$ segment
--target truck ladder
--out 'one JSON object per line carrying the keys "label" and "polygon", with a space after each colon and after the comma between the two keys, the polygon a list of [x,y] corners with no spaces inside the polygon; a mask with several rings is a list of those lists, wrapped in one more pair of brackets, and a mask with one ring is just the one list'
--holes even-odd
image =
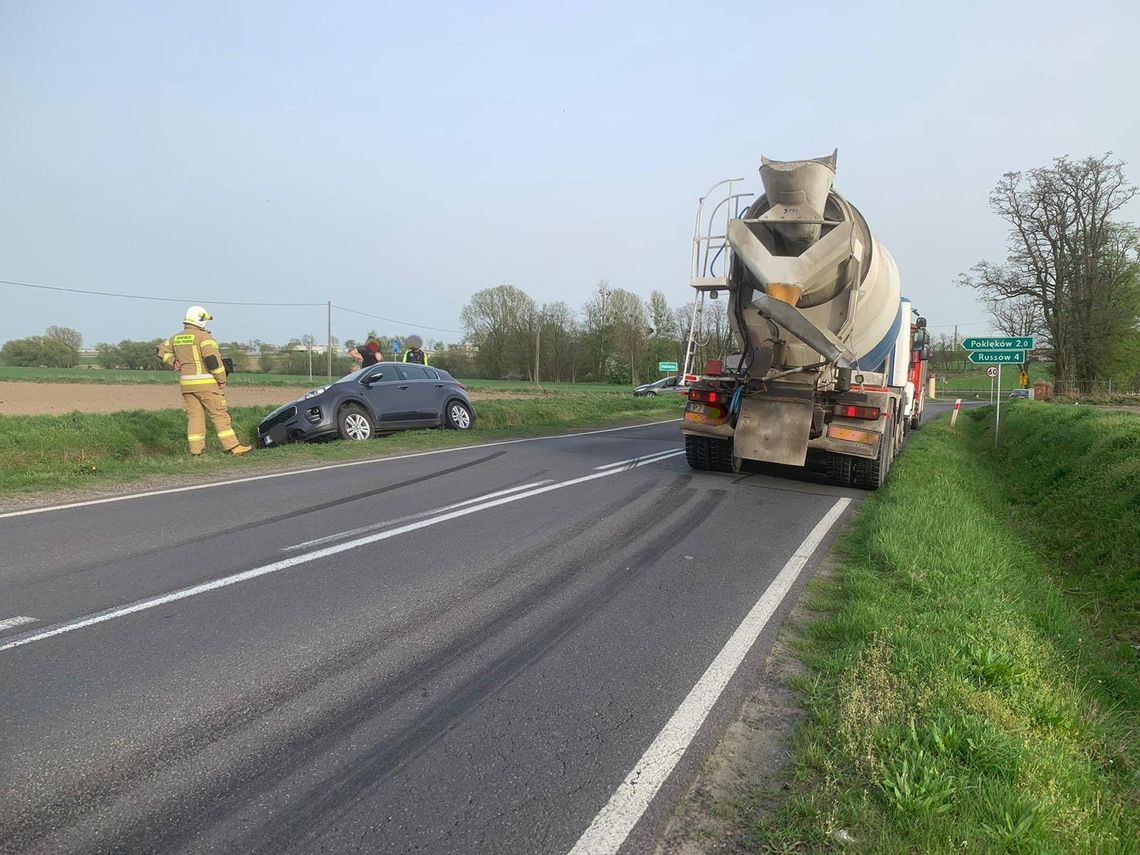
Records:
{"label": "truck ladder", "polygon": [[[733,178],[716,182],[698,201],[693,238],[690,285],[695,290],[682,376],[686,377],[692,374],[701,349],[705,343],[701,341],[702,320],[705,295],[727,290],[731,250],[727,237],[728,225],[731,219],[739,217],[742,201],[752,197],[753,193],[733,193],[733,185],[742,182],[744,178]],[[706,216],[706,204],[717,190],[726,187],[719,201]],[[725,208],[722,233],[714,234],[714,226],[718,221],[721,208]]]}

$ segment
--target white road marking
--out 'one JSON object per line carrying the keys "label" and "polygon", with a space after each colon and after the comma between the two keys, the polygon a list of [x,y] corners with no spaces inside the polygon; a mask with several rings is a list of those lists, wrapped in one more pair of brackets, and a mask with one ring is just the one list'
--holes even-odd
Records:
{"label": "white road marking", "polygon": [[660,732],[571,850],[569,855],[611,855],[617,853],[687,749],[712,708],[771,617],[787,595],[806,563],[851,502],[851,498],[840,498],[812,530],[757,602]]}
{"label": "white road marking", "polygon": [[9,629],[14,627],[36,622],[37,618],[26,616],[16,616],[9,618],[0,620],[0,631]]}
{"label": "white road marking", "polygon": [[[403,534],[492,508],[578,484],[631,471],[627,469],[616,469],[591,474],[508,495],[358,538],[280,560],[252,569],[166,594],[141,600],[126,606],[90,615],[0,643],[0,652],[25,645],[184,599],[328,557]],[[636,465],[646,465],[656,460]],[[684,454],[677,450],[674,455]]]}
{"label": "white road marking", "polygon": [[605,464],[595,467],[595,470],[603,470],[633,464],[639,464],[643,461],[652,462],[658,459],[662,459],[666,457],[676,456],[679,452],[675,451],[670,451],[660,452]]}
{"label": "white road marking", "polygon": [[505,445],[565,439],[648,427],[680,421],[680,419],[670,419],[660,421],[573,433],[505,440],[427,451],[395,456],[368,459],[245,477],[216,482],[141,492],[8,512],[0,513],[0,519],[79,508],[156,496],[216,488],[271,479],[296,476],[350,467],[384,463],[439,454],[473,450]]}
{"label": "white road marking", "polygon": [[284,547],[282,551],[293,551],[334,541],[366,533],[412,520],[424,518],[490,499],[520,491],[552,483],[554,479],[547,479],[540,481],[514,487],[470,499],[435,509],[408,515],[318,538],[288,547]]}

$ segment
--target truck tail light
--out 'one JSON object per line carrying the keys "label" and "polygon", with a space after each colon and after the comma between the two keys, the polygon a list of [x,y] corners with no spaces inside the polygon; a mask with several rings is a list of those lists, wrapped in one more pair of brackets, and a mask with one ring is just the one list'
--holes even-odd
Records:
{"label": "truck tail light", "polygon": [[690,389],[688,393],[688,400],[709,404],[717,404],[719,400],[717,392],[712,390],[698,389]]}
{"label": "truck tail light", "polygon": [[845,418],[869,420],[877,420],[881,417],[881,412],[880,408],[871,406],[863,406],[847,404],[836,404],[833,411],[834,415]]}

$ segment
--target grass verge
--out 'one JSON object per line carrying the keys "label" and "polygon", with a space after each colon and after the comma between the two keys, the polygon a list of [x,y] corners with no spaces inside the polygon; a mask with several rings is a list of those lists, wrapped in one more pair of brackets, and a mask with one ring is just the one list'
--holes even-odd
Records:
{"label": "grass verge", "polygon": [[[0,381],[24,382],[102,384],[173,385],[176,381],[176,375],[170,371],[80,368],[47,368],[0,366]],[[494,391],[552,394],[570,392],[610,393],[629,395],[633,385],[590,383],[568,383],[546,382],[537,387],[532,383],[519,380],[461,380],[470,389]],[[229,378],[229,383],[240,386],[318,386],[326,383],[325,374],[320,370],[311,381],[307,375],[295,375],[249,372],[237,372]]]}
{"label": "grass verge", "polygon": [[772,794],[758,789],[729,808],[740,818],[734,842],[742,851],[1013,852],[1136,852],[1140,846],[1140,663],[1136,646],[1140,531],[1140,421],[1134,417],[1027,404],[1003,414],[1003,448],[993,452],[989,408],[970,412],[954,433],[943,419],[915,435],[884,488],[866,500],[838,549],[838,571],[830,581],[812,584],[810,601],[826,616],[809,627],[800,649],[809,673],[799,684],[810,717],[795,744],[795,768],[788,792],[774,812],[761,809]]}
{"label": "grass verge", "polygon": [[[486,401],[477,405],[478,418],[474,429],[465,432],[430,430],[407,431],[363,443],[336,442],[288,446],[233,458],[223,454],[214,437],[210,436],[207,456],[195,460],[186,455],[185,416],[181,410],[131,411],[114,413],[0,417],[0,497],[24,492],[79,488],[129,481],[152,476],[225,473],[236,474],[303,463],[357,459],[407,451],[469,444],[495,439],[552,433],[563,430],[680,417],[683,400],[679,398],[641,398],[576,394],[531,399]],[[249,442],[267,410],[255,407],[230,409],[239,438]]]}

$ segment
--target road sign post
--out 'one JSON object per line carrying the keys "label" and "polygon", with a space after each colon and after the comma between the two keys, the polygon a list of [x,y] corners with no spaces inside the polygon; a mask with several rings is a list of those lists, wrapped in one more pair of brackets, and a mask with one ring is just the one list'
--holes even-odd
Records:
{"label": "road sign post", "polygon": [[1034,336],[1021,336],[1019,337],[971,337],[963,340],[962,347],[970,352],[968,358],[971,363],[989,365],[987,373],[991,380],[991,403],[995,405],[995,449],[998,443],[1000,427],[1001,377],[1001,365],[1006,364],[1014,364],[1025,365],[1027,351],[1033,348]]}
{"label": "road sign post", "polygon": [[1001,364],[997,365],[997,374],[996,383],[997,387],[995,417],[995,448],[997,448],[1000,428],[1001,381]]}

